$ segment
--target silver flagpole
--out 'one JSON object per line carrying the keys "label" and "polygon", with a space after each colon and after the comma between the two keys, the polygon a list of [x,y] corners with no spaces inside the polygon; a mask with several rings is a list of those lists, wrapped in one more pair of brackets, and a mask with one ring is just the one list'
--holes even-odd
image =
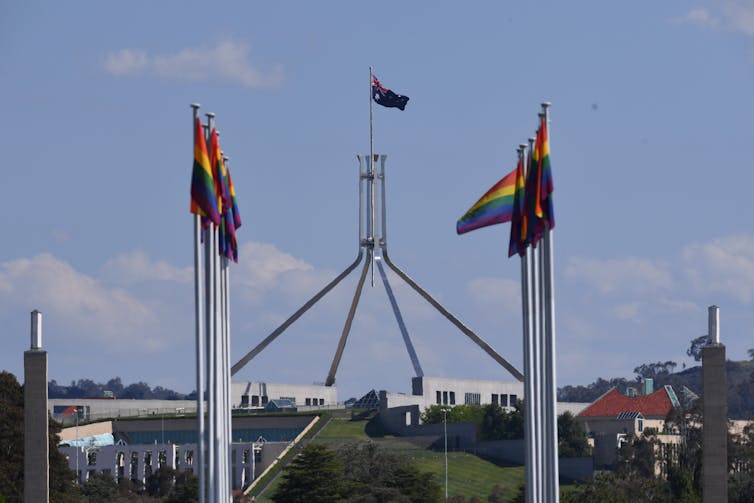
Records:
{"label": "silver flagpole", "polygon": [[537,249],[538,285],[539,303],[538,307],[539,327],[539,407],[539,414],[541,418],[541,457],[543,480],[542,486],[543,496],[543,501],[549,501],[551,479],[550,440],[548,434],[550,427],[550,419],[548,413],[548,408],[546,388],[547,371],[546,364],[546,345],[545,340],[546,324],[545,309],[544,262],[545,258],[543,236],[539,241]]}
{"label": "silver flagpole", "polygon": [[[218,453],[220,478],[218,480],[219,490],[219,500],[223,502],[227,503],[227,483],[226,478],[227,472],[226,447],[225,449],[227,435],[225,430],[226,422],[226,402],[225,371],[224,366],[226,360],[225,349],[225,337],[226,333],[225,318],[225,305],[226,301],[225,290],[226,270],[225,257],[218,255],[219,267],[219,288],[218,295],[220,300],[219,305],[218,352],[218,435],[219,440]],[[218,249],[219,247],[219,232],[218,230]]]}
{"label": "silver flagpole", "polygon": [[[217,372],[216,335],[216,320],[217,316],[216,305],[217,301],[216,294],[216,269],[215,265],[216,249],[216,230],[213,223],[207,230],[205,237],[205,246],[207,307],[206,311],[207,327],[207,339],[208,405],[208,493],[208,503],[217,503],[217,445],[216,441],[217,431],[217,422],[216,418],[217,402],[216,376]],[[214,113],[207,113],[207,137],[210,135],[214,120]],[[211,167],[213,174],[215,168]]]}
{"label": "silver flagpole", "polygon": [[[232,461],[231,456],[233,436],[232,435],[232,384],[230,376],[230,352],[231,348],[230,339],[231,330],[230,323],[230,260],[226,258],[224,261],[225,291],[225,309],[224,313],[225,325],[225,359],[223,363],[224,376],[226,391],[225,395],[226,409],[226,423],[225,427],[226,437],[226,456],[228,469],[227,478],[229,482],[228,489],[228,495],[232,498],[233,483],[232,472]],[[224,161],[227,169],[228,158],[224,156]]]}
{"label": "silver flagpole", "polygon": [[[540,296],[538,274],[538,250],[530,245],[527,250],[527,260],[529,268],[527,277],[531,299],[530,309],[531,323],[530,348],[531,353],[530,358],[532,365],[531,380],[532,394],[529,399],[529,404],[533,418],[533,461],[532,465],[534,470],[533,485],[531,492],[532,502],[539,503],[543,501],[543,486],[542,431],[541,398],[541,373],[540,352],[541,348],[539,306]],[[531,168],[531,159],[533,155],[534,138],[529,138],[529,156],[527,164],[529,171]]]}
{"label": "silver flagpole", "polygon": [[[204,362],[203,318],[202,314],[203,304],[202,272],[201,259],[201,219],[200,215],[194,215],[193,223],[194,241],[194,261],[195,305],[196,353],[196,379],[197,401],[197,444],[196,463],[193,468],[199,479],[199,503],[205,503],[205,479],[204,462],[205,458],[204,451],[205,447],[204,436],[204,391],[205,387]],[[199,117],[200,104],[192,104],[193,114],[192,131],[195,143],[196,141],[196,122]]]}
{"label": "silver flagpole", "polygon": [[[549,442],[551,446],[551,490],[549,501],[559,503],[559,471],[558,448],[557,415],[556,349],[554,291],[554,263],[553,234],[548,221],[543,243],[545,285],[545,312],[546,326],[545,339],[546,391],[550,429],[547,433]],[[541,103],[545,124],[547,125],[548,143],[550,134],[549,121],[549,102]]]}
{"label": "silver flagpole", "polygon": [[222,319],[221,301],[222,303],[220,286],[221,276],[218,251],[219,239],[218,228],[214,232],[213,257],[215,300],[214,306],[215,312],[214,319],[215,323],[214,332],[214,356],[215,362],[214,366],[215,370],[213,377],[213,382],[215,394],[214,404],[215,438],[214,437],[215,460],[216,502],[222,502],[223,487],[222,478],[222,472],[224,464],[222,454],[222,433],[221,410],[222,405],[221,376],[222,369],[221,364],[222,359],[221,350],[222,332],[221,327]]}
{"label": "silver flagpole", "polygon": [[[375,162],[373,144],[373,100],[372,85],[373,79],[372,66],[369,67],[370,75],[369,83],[370,95],[370,151],[369,162],[367,165],[368,175],[367,182],[368,186],[367,190],[368,204],[369,208],[367,218],[369,219],[368,228],[368,237],[374,244],[375,224],[375,215],[374,208],[375,206],[374,191]],[[371,273],[371,286],[374,287],[374,254],[372,254]]]}
{"label": "silver flagpole", "polygon": [[[528,246],[521,258],[522,315],[523,329],[523,347],[524,369],[525,425],[524,429],[525,443],[525,449],[526,503],[532,503],[532,488],[534,487],[535,473],[534,467],[533,418],[531,403],[531,398],[533,394],[532,380],[531,341],[531,297],[528,279],[529,275],[527,257],[530,253]],[[518,151],[519,160],[525,175],[526,157],[526,144],[520,144]]]}
{"label": "silver flagpole", "polygon": [[225,345],[226,349],[225,353],[226,359],[224,363],[224,368],[226,384],[226,402],[227,406],[226,413],[226,425],[225,429],[227,437],[226,446],[226,457],[228,464],[228,472],[226,476],[229,482],[228,491],[228,496],[232,499],[233,482],[232,473],[232,461],[231,456],[233,436],[232,435],[232,412],[231,393],[232,383],[230,377],[230,351],[231,347],[230,340],[231,331],[230,324],[230,285],[229,262],[226,258],[225,283],[225,296],[226,300],[225,311],[226,330],[225,339]]}

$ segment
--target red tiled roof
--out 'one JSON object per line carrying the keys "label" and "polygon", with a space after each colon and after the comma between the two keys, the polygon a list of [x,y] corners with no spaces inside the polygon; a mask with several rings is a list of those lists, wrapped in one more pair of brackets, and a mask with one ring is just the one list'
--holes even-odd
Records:
{"label": "red tiled roof", "polygon": [[663,388],[649,395],[643,396],[629,397],[620,393],[616,388],[613,388],[581,412],[578,416],[605,417],[616,416],[622,412],[640,412],[644,417],[653,416],[661,416],[664,418],[673,407],[671,400],[666,390]]}

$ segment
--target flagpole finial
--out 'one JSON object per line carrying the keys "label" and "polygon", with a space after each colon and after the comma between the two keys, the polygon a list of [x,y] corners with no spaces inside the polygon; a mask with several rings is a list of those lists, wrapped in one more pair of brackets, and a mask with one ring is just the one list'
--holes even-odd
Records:
{"label": "flagpole finial", "polygon": [[545,101],[541,103],[541,106],[544,112],[545,111],[552,105],[552,103],[548,101]]}
{"label": "flagpole finial", "polygon": [[527,144],[522,143],[520,144],[519,145],[517,151],[519,153],[523,152],[526,149],[527,145]]}
{"label": "flagpole finial", "polygon": [[213,118],[215,117],[215,113],[213,112],[208,112],[204,115],[208,118]]}
{"label": "flagpole finial", "polygon": [[202,106],[198,103],[193,103],[189,106],[195,110],[197,110]]}

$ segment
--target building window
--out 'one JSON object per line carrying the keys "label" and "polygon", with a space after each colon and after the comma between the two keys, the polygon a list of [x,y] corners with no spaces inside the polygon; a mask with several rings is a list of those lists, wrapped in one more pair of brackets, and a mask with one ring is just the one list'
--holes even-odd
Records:
{"label": "building window", "polygon": [[306,398],[305,401],[305,405],[307,406],[311,406],[311,398]]}
{"label": "building window", "polygon": [[97,453],[96,451],[92,451],[87,454],[87,463],[89,466],[93,466],[97,464]]}
{"label": "building window", "polygon": [[494,392],[491,396],[491,403],[494,405],[498,405],[499,399],[498,394],[494,394]]}
{"label": "building window", "polygon": [[500,405],[503,407],[508,407],[509,404],[508,399],[509,398],[507,394],[500,394]]}
{"label": "building window", "polygon": [[448,404],[448,393],[447,391],[443,391],[443,404],[446,405]]}
{"label": "building window", "polygon": [[517,395],[513,394],[510,394],[509,401],[509,406],[511,407],[515,407],[517,403],[517,399],[518,401]]}
{"label": "building window", "polygon": [[244,407],[248,407],[249,403],[249,395],[247,394],[243,394],[241,397],[241,406]]}
{"label": "building window", "polygon": [[465,393],[465,400],[464,402],[466,405],[479,404],[481,403],[481,397],[480,393]]}
{"label": "building window", "polygon": [[244,449],[243,452],[242,463],[244,464],[248,464],[250,460],[250,450],[248,449]]}
{"label": "building window", "polygon": [[451,405],[455,405],[456,401],[455,400],[455,393],[454,391],[450,391],[449,394],[450,403]]}
{"label": "building window", "polygon": [[319,405],[324,405],[325,400],[322,398],[320,398],[319,401]]}
{"label": "building window", "polygon": [[442,404],[442,396],[441,391],[436,391],[436,404]]}
{"label": "building window", "polygon": [[268,396],[264,395],[261,398],[261,405],[263,406],[267,404],[268,402]]}
{"label": "building window", "polygon": [[295,405],[296,404],[296,400],[295,397],[286,397],[282,396],[278,398],[281,400],[288,400],[293,404]]}
{"label": "building window", "polygon": [[637,420],[637,427],[639,433],[643,432],[643,419],[642,417],[638,417]]}

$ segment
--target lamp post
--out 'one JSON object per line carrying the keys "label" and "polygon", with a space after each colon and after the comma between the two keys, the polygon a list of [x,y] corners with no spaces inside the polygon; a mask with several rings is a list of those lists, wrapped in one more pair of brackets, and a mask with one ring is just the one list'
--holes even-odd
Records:
{"label": "lamp post", "polygon": [[[79,465],[79,456],[80,452],[79,450],[80,446],[76,444],[76,469],[77,485],[80,485],[80,477],[81,477]],[[76,428],[75,433],[77,443],[78,443],[79,437],[78,422],[79,424],[79,411],[78,406],[75,406],[76,415],[75,420],[75,424]]]}
{"label": "lamp post", "polygon": [[447,415],[448,409],[444,407],[442,410],[443,414],[444,436],[444,450],[445,472],[445,501],[449,500],[448,499],[448,468],[447,445]]}

